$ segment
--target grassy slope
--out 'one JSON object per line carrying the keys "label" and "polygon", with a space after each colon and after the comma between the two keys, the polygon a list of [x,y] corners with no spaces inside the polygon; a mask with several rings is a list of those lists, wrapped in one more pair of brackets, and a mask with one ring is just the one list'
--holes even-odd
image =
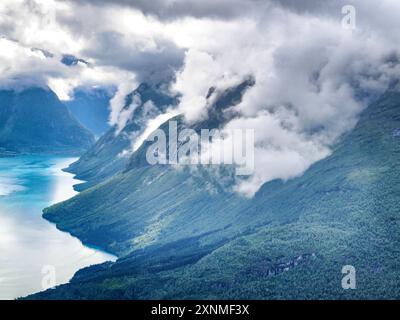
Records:
{"label": "grassy slope", "polygon": [[[72,283],[36,296],[34,298],[132,298],[136,299],[205,298],[256,298],[263,299],[298,298],[400,298],[399,260],[400,256],[399,210],[400,196],[399,156],[400,142],[397,131],[400,127],[400,94],[392,92],[387,94],[375,105],[366,110],[357,126],[337,147],[331,156],[315,165],[301,177],[284,183],[277,181],[266,184],[250,203],[226,201],[223,206],[232,202],[232,207],[226,208],[233,218],[232,225],[226,225],[224,229],[198,236],[191,231],[195,228],[184,224],[181,230],[171,230],[171,234],[181,234],[180,241],[170,243],[168,238],[143,250],[136,250],[126,255],[115,264],[108,264],[80,271]],[[186,211],[180,214],[190,217],[202,217],[192,223],[204,231],[203,219],[208,211],[207,225],[211,223],[221,227],[220,220],[229,219],[218,210],[205,210],[203,215],[197,209],[189,215]],[[342,265],[354,265],[357,269],[357,291],[343,291],[340,286]],[[194,236],[189,238],[184,232],[189,229]],[[283,270],[287,265],[290,270]],[[191,204],[186,210],[190,212]]]}

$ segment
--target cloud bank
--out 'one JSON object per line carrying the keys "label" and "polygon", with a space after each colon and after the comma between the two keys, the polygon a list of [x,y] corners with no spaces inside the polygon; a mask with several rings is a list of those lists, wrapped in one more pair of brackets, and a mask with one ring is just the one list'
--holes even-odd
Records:
{"label": "cloud bank", "polygon": [[198,18],[203,18],[208,17],[222,19],[231,19],[243,15],[244,12],[248,12],[253,10],[256,8],[255,4],[261,4],[263,0],[204,0],[200,1],[196,0],[154,0],[150,1],[144,0],[117,0],[112,2],[105,0],[72,0],[75,2],[81,4],[85,4],[89,3],[94,5],[103,6],[112,6],[119,5],[133,8],[142,12],[147,15],[152,15],[163,20],[171,20],[188,16]]}
{"label": "cloud bank", "polygon": [[[237,116],[226,124],[226,129],[241,128],[255,129],[256,139],[255,174],[247,179],[238,181],[235,190],[250,197],[265,183],[274,179],[289,179],[300,175],[315,162],[326,157],[340,136],[354,127],[360,113],[374,99],[399,78],[400,2],[393,0],[353,0],[352,4],[356,10],[356,29],[350,30],[342,27],[344,1],[244,0],[199,1],[191,0],[118,0],[113,2],[97,0],[5,0],[0,3],[0,38],[1,86],[11,86],[23,83],[48,85],[66,100],[74,87],[112,85],[119,89],[111,104],[111,122],[121,131],[135,106],[124,108],[125,96],[132,91],[142,82],[169,83],[171,92],[182,96],[176,112],[183,113],[189,122],[204,120],[208,114],[207,94],[211,86],[220,91],[233,87],[251,75],[255,80],[255,84],[232,111]],[[59,62],[66,53],[88,62],[69,66]]]}

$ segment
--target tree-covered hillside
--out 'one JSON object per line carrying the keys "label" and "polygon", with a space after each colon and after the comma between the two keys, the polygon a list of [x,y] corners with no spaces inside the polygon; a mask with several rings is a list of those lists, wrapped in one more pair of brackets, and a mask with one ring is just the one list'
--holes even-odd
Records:
{"label": "tree-covered hillside", "polygon": [[[360,299],[400,298],[400,279],[398,275],[400,252],[400,176],[398,168],[400,159],[400,92],[392,90],[388,92],[364,111],[356,127],[339,141],[330,156],[314,165],[303,176],[287,181],[273,181],[265,184],[253,199],[245,199],[223,188],[218,189],[218,183],[207,177],[207,170],[198,176],[185,170],[178,172],[165,169],[136,166],[62,204],[46,210],[44,215],[63,229],[71,231],[87,242],[102,246],[120,255],[118,262],[92,267],[78,272],[70,284],[36,295],[31,298],[150,299]],[[353,265],[357,271],[357,290],[343,290],[341,286],[341,268],[346,265]]]}
{"label": "tree-covered hillside", "polygon": [[27,153],[73,153],[78,154],[82,153],[94,143],[94,136],[76,120],[66,107],[50,89],[36,88],[30,88],[19,91],[11,90],[4,90],[0,91],[0,152]]}

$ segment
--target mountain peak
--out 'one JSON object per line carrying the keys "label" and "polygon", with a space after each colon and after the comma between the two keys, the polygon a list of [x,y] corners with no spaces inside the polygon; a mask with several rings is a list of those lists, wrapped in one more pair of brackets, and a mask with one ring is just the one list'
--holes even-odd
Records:
{"label": "mountain peak", "polygon": [[36,87],[31,87],[20,90],[6,90],[0,91],[0,147],[5,150],[26,153],[44,152],[69,153],[80,153],[91,145],[94,141],[92,134],[79,123],[72,115],[65,106],[58,98],[56,94],[48,88]]}

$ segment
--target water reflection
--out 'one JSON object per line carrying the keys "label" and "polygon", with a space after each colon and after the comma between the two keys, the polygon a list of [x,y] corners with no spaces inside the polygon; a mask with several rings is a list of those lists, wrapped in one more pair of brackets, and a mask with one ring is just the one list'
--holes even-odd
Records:
{"label": "water reflection", "polygon": [[82,245],[80,241],[66,233],[58,231],[55,226],[41,218],[42,209],[47,206],[68,199],[77,193],[71,187],[79,181],[73,179],[71,175],[60,170],[76,159],[39,156],[27,156],[14,158],[0,158],[0,184],[3,192],[0,196],[0,299],[11,299],[32,293],[42,291],[43,267],[48,266],[55,266],[57,284],[68,282],[75,272],[84,267],[110,260],[115,260],[114,256]]}

